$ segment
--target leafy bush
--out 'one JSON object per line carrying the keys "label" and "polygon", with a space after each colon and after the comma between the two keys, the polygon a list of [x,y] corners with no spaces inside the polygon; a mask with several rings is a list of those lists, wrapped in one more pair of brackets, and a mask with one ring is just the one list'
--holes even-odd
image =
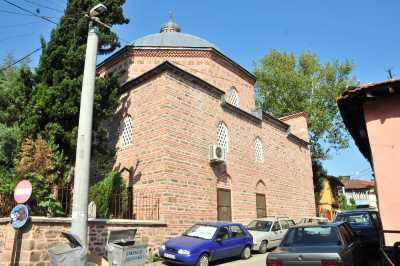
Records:
{"label": "leafy bush", "polygon": [[12,194],[16,184],[13,178],[15,174],[14,171],[0,168],[0,194],[3,195],[10,195]]}
{"label": "leafy bush", "polygon": [[128,199],[127,188],[123,179],[121,175],[117,171],[112,171],[102,180],[98,182],[90,188],[90,200],[95,202],[96,206],[97,213],[97,217],[102,218],[109,218],[112,216],[113,206],[119,206],[123,210],[127,210]]}
{"label": "leafy bush", "polygon": [[28,203],[31,208],[31,213],[37,215],[54,216],[58,216],[65,215],[61,205],[57,200],[51,190],[49,186],[47,178],[46,178],[39,174],[31,172],[26,175],[26,179],[30,181],[32,185],[32,191],[33,189],[32,195]]}

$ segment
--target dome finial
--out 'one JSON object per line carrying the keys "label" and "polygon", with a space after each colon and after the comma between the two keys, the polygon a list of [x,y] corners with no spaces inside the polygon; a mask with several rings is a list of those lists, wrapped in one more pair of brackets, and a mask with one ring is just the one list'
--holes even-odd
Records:
{"label": "dome finial", "polygon": [[169,17],[167,23],[163,24],[160,30],[160,33],[167,32],[180,32],[181,30],[178,24],[174,23],[173,18],[173,11],[170,11],[169,13]]}

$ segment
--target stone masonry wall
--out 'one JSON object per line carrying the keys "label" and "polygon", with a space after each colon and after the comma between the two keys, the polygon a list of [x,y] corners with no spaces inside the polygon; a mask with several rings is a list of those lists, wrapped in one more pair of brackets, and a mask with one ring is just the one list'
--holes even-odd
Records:
{"label": "stone masonry wall", "polygon": [[129,80],[133,79],[146,72],[167,60],[175,64],[186,71],[201,78],[209,83],[226,92],[233,86],[237,89],[239,96],[239,100],[241,104],[241,108],[249,112],[255,108],[255,102],[253,92],[254,81],[245,78],[236,71],[237,67],[233,67],[220,56],[211,51],[193,50],[192,51],[184,50],[165,49],[161,50],[143,49],[145,50],[135,49],[134,51],[126,55],[124,59],[116,62],[112,65],[108,65],[101,68],[100,75],[114,71],[123,73],[121,82],[123,83]]}
{"label": "stone masonry wall", "polygon": [[[22,231],[19,238],[14,229],[6,222],[7,218],[0,221],[0,266],[12,265],[29,266],[42,266],[49,265],[48,248],[55,245],[66,243],[66,240],[61,236],[61,232],[68,232],[70,229],[70,218],[34,218],[32,224]],[[159,243],[162,239],[161,236],[166,226],[164,223],[132,221],[110,220],[97,220],[89,222],[89,230],[88,235],[89,239],[90,251],[99,256],[106,256],[105,247],[109,230],[114,230],[132,228],[137,228],[138,232],[136,238],[148,244],[148,252],[153,252],[157,250]]]}
{"label": "stone masonry wall", "polygon": [[[285,132],[265,122],[258,124],[252,122],[238,113],[227,110],[222,107],[220,98],[211,94],[205,89],[172,74],[164,74],[166,81],[168,107],[166,117],[168,126],[168,141],[166,145],[169,158],[166,168],[171,170],[168,175],[169,187],[176,199],[175,203],[168,206],[171,210],[170,217],[165,216],[166,221],[173,219],[177,222],[174,226],[182,229],[194,222],[201,220],[217,220],[217,187],[230,188],[232,201],[232,220],[247,223],[252,219],[256,218],[256,192],[261,192],[266,195],[268,215],[282,215],[289,216],[295,219],[305,216],[315,215],[311,161],[308,148],[289,141]],[[227,125],[229,133],[229,149],[227,167],[227,173],[221,174],[210,166],[208,159],[209,145],[217,143],[217,124],[222,121]],[[259,136],[263,142],[264,160],[262,163],[254,161],[254,140]]]}

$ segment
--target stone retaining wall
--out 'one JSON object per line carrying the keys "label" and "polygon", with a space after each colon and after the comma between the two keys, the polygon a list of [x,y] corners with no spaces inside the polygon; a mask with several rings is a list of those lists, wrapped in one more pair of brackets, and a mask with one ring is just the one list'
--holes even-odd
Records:
{"label": "stone retaining wall", "polygon": [[[0,218],[0,266],[10,265],[33,266],[43,266],[50,265],[47,251],[49,247],[67,242],[61,235],[61,232],[68,232],[70,229],[71,218],[56,218],[32,217],[31,223],[23,230],[19,232],[15,231],[8,222],[8,218]],[[147,244],[149,253],[153,253],[164,239],[163,237],[166,226],[165,222],[155,221],[121,220],[90,219],[89,222],[89,230],[88,235],[90,251],[100,256],[105,256],[105,247],[109,230],[136,228],[138,229],[136,239]]]}

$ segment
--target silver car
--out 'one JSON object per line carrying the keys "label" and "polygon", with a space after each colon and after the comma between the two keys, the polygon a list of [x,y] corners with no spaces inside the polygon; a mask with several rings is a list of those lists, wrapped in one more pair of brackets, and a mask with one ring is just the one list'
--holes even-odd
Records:
{"label": "silver car", "polygon": [[253,250],[262,253],[266,253],[268,249],[274,248],[278,246],[286,233],[289,227],[295,225],[294,221],[286,217],[267,217],[265,218],[259,218],[253,221],[248,224],[247,228],[253,237]]}
{"label": "silver car", "polygon": [[329,224],[300,225],[290,228],[278,248],[267,255],[266,266],[276,266],[305,265],[310,266],[315,265],[322,266],[359,266],[366,265],[365,261],[361,261],[363,258],[360,243],[350,227],[345,223],[333,223]]}

